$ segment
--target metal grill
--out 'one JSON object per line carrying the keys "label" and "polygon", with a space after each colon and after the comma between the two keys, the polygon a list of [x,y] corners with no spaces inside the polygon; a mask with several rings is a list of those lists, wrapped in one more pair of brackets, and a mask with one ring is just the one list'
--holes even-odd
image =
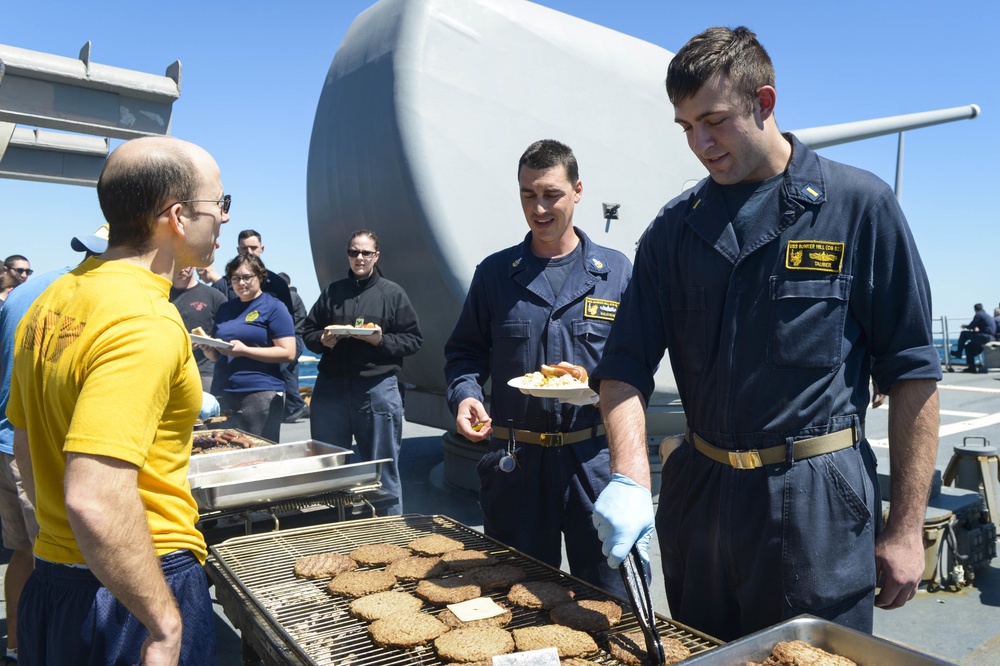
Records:
{"label": "metal grill", "polygon": [[[256,639],[273,642],[276,635],[286,644],[275,646],[275,652],[287,651],[296,654],[304,663],[327,666],[369,665],[386,666],[441,664],[430,644],[410,650],[388,649],[375,646],[368,635],[367,623],[348,614],[349,599],[332,596],[326,589],[327,580],[310,581],[296,578],[293,573],[294,561],[306,555],[333,551],[345,554],[364,544],[390,543],[403,546],[418,537],[437,533],[465,543],[466,548],[486,551],[502,562],[523,568],[529,580],[554,580],[575,591],[577,599],[610,599],[607,593],[510,548],[444,516],[423,516],[409,515],[347,522],[231,539],[211,548],[210,565],[219,565],[228,575],[216,585],[235,584],[257,612],[247,613],[271,625],[263,628],[255,619]],[[721,645],[719,641],[658,615],[658,629],[661,636],[678,639],[695,654]],[[546,612],[511,606],[513,617],[508,629],[551,623]],[[624,609],[622,621],[611,630],[615,633],[637,630],[639,625],[625,600],[615,599]],[[619,664],[606,651],[601,634],[594,634],[602,652],[588,659],[601,664]],[[413,592],[416,581],[399,581],[395,589]],[[496,600],[503,601],[508,589],[483,592]],[[424,610],[436,616],[444,607],[432,606]]]}

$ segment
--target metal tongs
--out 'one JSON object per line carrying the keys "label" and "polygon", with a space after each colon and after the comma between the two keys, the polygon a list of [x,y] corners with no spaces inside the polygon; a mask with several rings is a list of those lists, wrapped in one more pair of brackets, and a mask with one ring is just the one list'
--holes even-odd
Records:
{"label": "metal tongs", "polygon": [[637,546],[633,545],[632,549],[619,568],[635,615],[638,620],[645,639],[648,663],[658,666],[664,666],[666,661],[663,644],[656,628],[656,621],[653,610],[651,598],[645,575],[645,570]]}

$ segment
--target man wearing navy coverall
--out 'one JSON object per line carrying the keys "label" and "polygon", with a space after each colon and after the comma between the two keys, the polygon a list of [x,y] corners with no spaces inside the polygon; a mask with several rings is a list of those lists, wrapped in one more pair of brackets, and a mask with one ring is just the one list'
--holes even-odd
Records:
{"label": "man wearing navy coverall", "polygon": [[[598,361],[631,272],[629,260],[620,252],[599,246],[573,225],[573,212],[583,190],[575,157],[566,145],[546,139],[530,145],[517,164],[522,208],[530,230],[523,242],[489,256],[477,267],[461,315],[445,348],[448,405],[456,417],[456,432],[473,441],[486,441],[489,445],[477,467],[481,483],[480,501],[486,534],[558,568],[563,534],[572,575],[624,596],[620,575],[606,566],[592,518],[593,502],[610,480],[607,446],[598,409],[593,405],[577,406],[525,395],[506,384],[511,379],[566,360],[592,371]],[[517,466],[508,473],[498,467],[508,445],[507,419],[513,419],[517,445],[514,454]],[[484,407],[483,383],[493,377],[491,415]]]}
{"label": "man wearing navy coverall", "polygon": [[[710,176],[663,207],[639,243],[632,280],[591,383],[599,387],[614,476],[596,504],[594,516],[610,566],[617,567],[635,542],[644,551],[654,526],[643,412],[653,388],[653,371],[667,349],[689,426],[683,442],[664,460],[656,526],[670,611],[675,619],[727,642],[805,612],[871,633],[874,606],[897,609],[913,597],[924,571],[923,520],[937,446],[939,358],[931,336],[929,284],[906,222],[890,187],[869,173],[827,160],[776,127],[773,66],[752,31],[713,27],[690,40],[670,63],[666,83],[676,120]],[[889,398],[891,510],[883,527],[874,455],[864,436],[869,372]]]}

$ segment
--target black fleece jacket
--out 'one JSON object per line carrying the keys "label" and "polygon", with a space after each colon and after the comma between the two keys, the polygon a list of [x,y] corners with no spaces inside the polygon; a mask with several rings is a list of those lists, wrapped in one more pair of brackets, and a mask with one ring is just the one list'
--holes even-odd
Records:
{"label": "black fleece jacket", "polygon": [[[372,377],[398,373],[402,369],[403,357],[417,353],[423,341],[417,316],[405,292],[399,285],[382,277],[377,268],[369,278],[358,280],[350,272],[347,278],[330,284],[311,309],[305,321],[302,335],[306,348],[322,356],[317,371],[331,377]],[[320,341],[324,328],[333,324],[360,326],[371,321],[382,328],[382,341],[377,348],[363,340],[346,337],[342,339],[331,349],[324,346]]]}

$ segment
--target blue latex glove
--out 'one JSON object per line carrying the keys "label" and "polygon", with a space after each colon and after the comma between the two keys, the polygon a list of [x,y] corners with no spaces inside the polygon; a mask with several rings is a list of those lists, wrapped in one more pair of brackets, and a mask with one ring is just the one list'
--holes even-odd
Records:
{"label": "blue latex glove", "polygon": [[602,544],[602,552],[608,559],[608,563],[611,568],[617,568],[627,556],[633,545],[637,546],[644,565],[649,565],[648,546],[654,527],[654,515],[651,492],[625,475],[614,473],[610,483],[602,492],[595,503],[593,521]]}
{"label": "blue latex glove", "polygon": [[203,398],[202,407],[198,417],[201,421],[215,416],[219,416],[221,412],[221,408],[219,403],[215,396],[207,392],[203,392]]}

